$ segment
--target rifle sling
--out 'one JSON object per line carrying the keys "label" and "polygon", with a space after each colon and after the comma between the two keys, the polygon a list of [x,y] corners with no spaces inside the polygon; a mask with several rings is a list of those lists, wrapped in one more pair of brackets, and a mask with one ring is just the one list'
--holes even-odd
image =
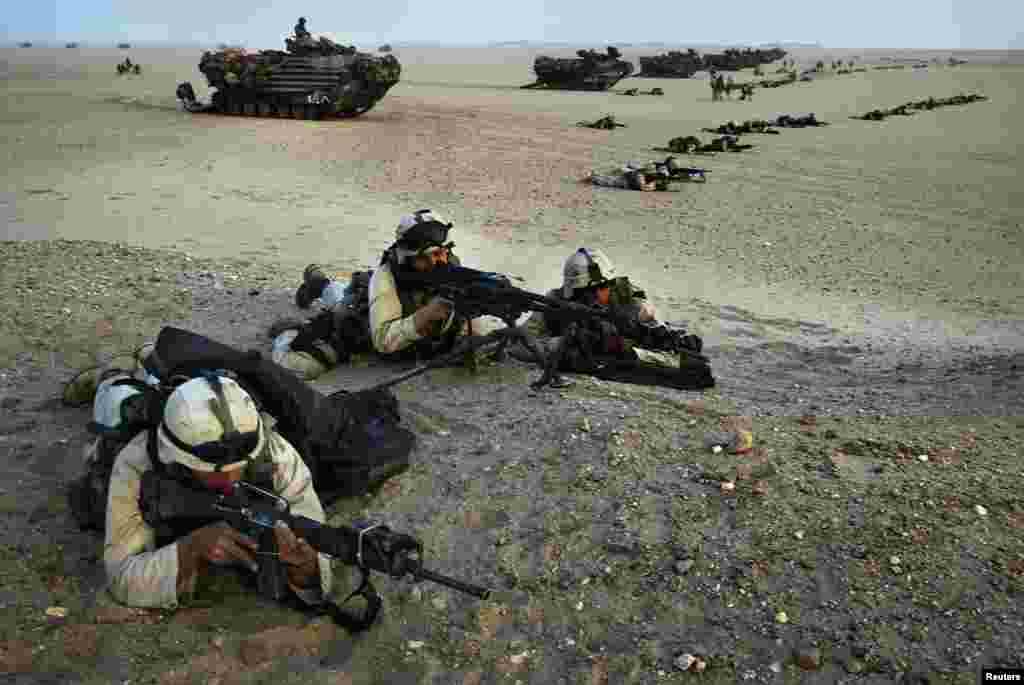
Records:
{"label": "rifle sling", "polygon": [[[352,633],[362,632],[371,626],[375,621],[383,604],[383,599],[372,584],[368,573],[365,569],[359,568],[362,577],[359,587],[345,598],[340,604],[326,598],[322,604],[313,606],[311,612],[315,615],[328,615],[336,624]],[[367,601],[367,607],[360,616],[342,607],[357,596],[362,597]]]}

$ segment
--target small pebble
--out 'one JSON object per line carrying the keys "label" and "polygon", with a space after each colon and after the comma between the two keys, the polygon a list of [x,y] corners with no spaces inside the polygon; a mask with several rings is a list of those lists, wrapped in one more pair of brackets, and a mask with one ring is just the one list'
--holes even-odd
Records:
{"label": "small pebble", "polygon": [[788,623],[789,619],[785,611],[780,611],[775,615],[775,619],[777,623],[784,624]]}
{"label": "small pebble", "polygon": [[801,540],[805,538],[805,533],[803,530],[799,530],[794,532],[794,536],[797,540]]}
{"label": "small pebble", "polygon": [[822,659],[820,650],[812,646],[806,646],[798,649],[796,653],[796,660],[798,665],[805,670],[816,670],[821,667]]}
{"label": "small pebble", "polygon": [[980,516],[987,516],[988,510],[984,506],[980,505],[976,505],[975,508],[976,513]]}

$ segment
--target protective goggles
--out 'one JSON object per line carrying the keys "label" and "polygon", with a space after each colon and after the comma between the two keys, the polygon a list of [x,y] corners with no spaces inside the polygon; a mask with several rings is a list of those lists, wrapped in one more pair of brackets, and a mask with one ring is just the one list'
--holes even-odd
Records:
{"label": "protective goggles", "polygon": [[190,445],[179,439],[170,429],[166,422],[162,422],[162,429],[164,434],[175,447],[196,457],[204,462],[220,467],[249,459],[260,443],[261,425],[254,431],[243,433],[235,431],[224,434],[220,439],[195,445]]}
{"label": "protective goggles", "polygon": [[415,214],[417,221],[413,226],[406,230],[399,241],[403,245],[420,251],[433,247],[450,247],[451,245],[446,244],[449,232],[453,225],[452,223],[444,223],[430,219],[425,219],[423,215],[429,215],[429,210],[421,210]]}

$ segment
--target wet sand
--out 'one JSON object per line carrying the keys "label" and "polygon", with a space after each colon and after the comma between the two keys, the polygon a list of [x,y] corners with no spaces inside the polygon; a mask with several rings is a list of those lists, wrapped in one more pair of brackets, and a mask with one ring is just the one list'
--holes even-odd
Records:
{"label": "wet sand", "polygon": [[[508,271],[538,290],[556,285],[564,256],[579,245],[599,246],[650,291],[665,317],[696,322],[713,341],[719,306],[736,306],[764,317],[819,322],[850,332],[881,326],[905,338],[979,333],[1018,346],[1024,301],[1024,209],[1020,122],[1024,64],[1018,53],[962,54],[970,64],[838,75],[775,89],[758,89],[753,102],[712,102],[706,80],[625,79],[607,93],[523,91],[536,49],[397,49],[404,78],[376,108],[357,120],[324,122],[196,116],[179,111],[172,95],[177,82],[190,80],[202,98],[208,96],[195,49],[8,49],[0,51],[4,112],[0,117],[5,163],[2,203],[3,238],[83,238],[180,249],[202,257],[234,256],[297,271],[313,260],[341,270],[374,263],[391,238],[398,214],[425,206],[441,211],[457,223],[452,237],[467,264]],[[708,184],[682,184],[669,194],[596,189],[579,182],[589,171],[657,157],[650,147],[722,122],[811,111],[831,126],[744,138],[757,147],[745,153],[688,158],[711,171]],[[914,100],[972,92],[988,96],[987,101],[875,122],[853,121],[849,116]],[[822,58],[945,57],[956,54],[797,50],[801,65]],[[579,129],[574,123],[611,112],[629,127],[610,132]],[[113,65],[126,54],[145,68],[141,76],[117,77]],[[665,97],[624,97],[616,90],[663,87]]]}

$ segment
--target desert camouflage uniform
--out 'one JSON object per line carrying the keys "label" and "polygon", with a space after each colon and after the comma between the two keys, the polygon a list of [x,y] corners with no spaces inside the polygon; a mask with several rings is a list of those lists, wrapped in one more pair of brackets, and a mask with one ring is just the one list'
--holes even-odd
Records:
{"label": "desert camouflage uniform", "polygon": [[[177,609],[178,544],[174,542],[156,549],[156,533],[143,519],[139,504],[142,475],[153,467],[147,448],[148,431],[142,431],[118,454],[111,476],[103,557],[111,594],[118,601],[128,606],[170,609]],[[266,456],[274,463],[273,482],[276,492],[290,503],[292,512],[320,522],[325,520],[323,508],[313,487],[310,471],[294,448],[282,437],[269,428],[274,420],[265,413],[262,417],[267,431]],[[320,588],[291,588],[306,604],[319,604],[329,593],[332,586],[332,570],[327,556],[319,555]],[[187,594],[195,593],[195,579]]]}
{"label": "desert camouflage uniform", "polygon": [[[425,337],[416,332],[413,314],[405,316],[403,310],[396,283],[389,264],[383,264],[374,271],[369,288],[371,336],[375,350],[382,354],[389,354],[401,351]],[[472,334],[483,335],[503,327],[504,323],[495,317],[485,316],[472,319]],[[412,294],[415,308],[419,309],[428,303],[431,296],[423,291],[416,291]],[[432,336],[439,337],[448,332],[453,322],[453,317],[450,318],[434,332]],[[459,335],[469,335],[469,327],[464,323]]]}
{"label": "desert camouflage uniform", "polygon": [[[561,338],[553,336],[547,325],[543,315],[539,313],[533,313],[525,324],[525,328],[528,333],[538,339],[538,343],[542,350],[549,354],[555,350]],[[679,367],[679,356],[670,352],[655,350],[650,350],[636,346],[633,342],[627,339],[627,348],[634,351],[640,361],[670,368]],[[548,297],[564,299],[562,288],[556,288],[547,293]],[[639,308],[646,300],[642,298],[634,297],[628,302],[628,306]],[[517,350],[515,356],[521,358],[529,355],[522,350]],[[614,294],[611,302],[616,305]]]}
{"label": "desert camouflage uniform", "polygon": [[[401,351],[425,337],[416,333],[413,315],[403,317],[403,310],[397,287],[389,265],[385,264],[375,269],[370,281],[370,328],[374,349],[381,354],[390,354]],[[274,362],[296,373],[305,380],[312,380],[322,375],[338,364],[337,355],[333,347],[323,341],[314,342],[330,365],[308,352],[292,350],[291,344],[299,333],[298,329],[289,329],[279,334],[272,343],[271,357]],[[346,306],[344,301],[346,284],[341,281],[331,280],[319,298],[322,305],[329,309]],[[504,323],[494,317],[484,316],[472,320],[473,334],[480,335],[504,327]],[[413,301],[417,309],[427,304],[431,297],[421,291],[412,293]],[[450,320],[435,330],[434,336],[441,336],[449,330],[452,324]],[[464,324],[460,335],[465,335],[469,331]]]}
{"label": "desert camouflage uniform", "polygon": [[[272,342],[271,357],[274,362],[292,371],[307,381],[320,377],[336,365],[338,361],[337,354],[332,346],[323,341],[314,343],[326,359],[331,362],[329,367],[309,352],[292,350],[291,344],[299,334],[299,329],[293,328],[281,332]],[[322,306],[333,311],[337,307],[346,306],[346,282],[332,279],[328,282],[319,298]]]}

